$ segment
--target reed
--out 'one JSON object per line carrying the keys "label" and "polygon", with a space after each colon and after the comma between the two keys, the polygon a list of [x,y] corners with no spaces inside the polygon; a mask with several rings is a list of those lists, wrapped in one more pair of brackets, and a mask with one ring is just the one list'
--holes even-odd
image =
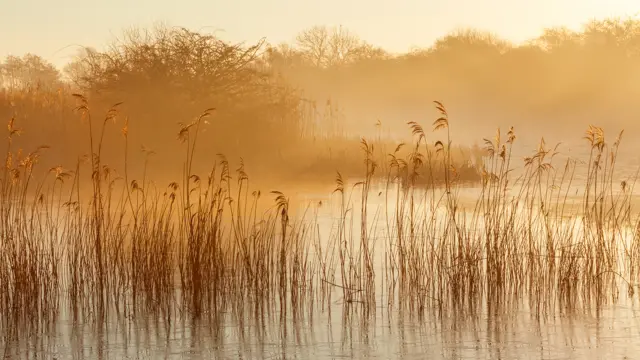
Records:
{"label": "reed", "polygon": [[[74,171],[58,167],[38,172],[38,161],[47,148],[41,147],[26,155],[15,151],[11,141],[21,133],[12,119],[8,124],[8,145],[2,179],[0,210],[0,280],[5,290],[0,295],[3,329],[40,328],[59,317],[61,306],[67,306],[75,320],[105,321],[109,316],[154,316],[169,325],[184,318],[220,323],[227,313],[245,322],[312,318],[315,310],[329,311],[339,301],[347,312],[371,317],[382,304],[389,312],[400,307],[422,316],[428,311],[477,311],[481,305],[494,309],[526,298],[540,316],[556,307],[599,306],[618,297],[620,284],[634,297],[639,269],[639,221],[632,205],[635,179],[616,179],[615,166],[622,133],[609,145],[601,128],[592,126],[585,132],[591,155],[584,165],[570,158],[559,162],[559,146],[549,147],[543,140],[519,168],[512,154],[517,132],[511,127],[504,138],[498,130],[493,140],[486,139],[476,199],[464,201],[461,191],[466,184],[461,177],[449,128],[456,125],[441,102],[434,103],[440,114],[430,134],[417,122],[408,123],[415,140],[403,154],[404,143],[397,146],[381,167],[374,142],[360,141],[364,160],[359,178],[348,180],[338,171],[334,194],[322,204],[296,207],[283,191],[273,190],[266,204],[260,191],[252,189],[243,161],[234,172],[223,154],[204,178],[195,171],[200,133],[215,120],[215,109],[209,109],[177,129],[184,156],[181,180],[162,186],[147,176],[146,164],[138,181],[129,172],[129,119],[123,119],[114,105],[99,122],[92,118],[88,100],[77,94],[78,110],[88,125],[89,156],[78,158]],[[109,145],[104,134],[121,125],[124,151],[122,176],[102,161],[102,150]],[[321,224],[320,210],[334,213],[331,227]]]}

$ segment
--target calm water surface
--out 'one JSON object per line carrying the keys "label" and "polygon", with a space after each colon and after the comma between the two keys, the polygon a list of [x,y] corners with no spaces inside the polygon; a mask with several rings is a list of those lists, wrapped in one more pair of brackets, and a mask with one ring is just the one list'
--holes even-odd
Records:
{"label": "calm water surface", "polygon": [[486,308],[474,315],[454,312],[430,314],[421,318],[400,311],[390,314],[379,308],[375,316],[365,321],[360,313],[344,317],[340,305],[328,312],[314,314],[313,318],[276,320],[266,324],[252,324],[249,320],[241,325],[236,319],[225,319],[217,324],[178,322],[169,326],[153,319],[130,320],[113,318],[101,329],[92,324],[75,324],[62,320],[50,332],[4,344],[4,358],[79,359],[286,359],[390,359],[614,359],[636,359],[640,353],[640,323],[638,302],[624,298],[615,305],[605,306],[600,310],[564,312],[559,309],[541,318],[521,304],[491,312]]}
{"label": "calm water surface", "polygon": [[[125,315],[111,314],[103,321],[73,322],[63,305],[59,320],[46,329],[23,331],[16,338],[7,333],[0,341],[0,349],[5,359],[22,358],[45,359],[611,359],[640,359],[640,305],[637,293],[630,298],[622,286],[617,302],[606,303],[599,307],[562,303],[556,299],[546,299],[541,310],[524,296],[499,304],[491,303],[482,298],[472,304],[432,309],[419,313],[397,306],[388,308],[382,295],[377,295],[375,313],[366,315],[355,305],[350,312],[345,311],[339,289],[334,289],[331,305],[317,306],[303,314],[282,316],[276,306],[268,318],[259,319],[249,316],[238,318],[230,313],[220,314],[216,320],[195,320],[176,314],[171,316],[152,314]],[[335,224],[329,191],[301,194],[297,200],[300,205],[321,202],[328,203],[316,215],[324,233],[328,233]],[[629,179],[636,174],[639,162],[633,147],[622,153],[617,172],[618,179]],[[461,200],[471,205],[480,192],[478,186],[461,189]],[[383,198],[372,194],[371,217],[384,206]],[[382,255],[377,251],[377,265],[381,267]],[[587,150],[583,146],[578,153],[583,158]],[[521,148],[518,155],[528,155],[529,151]],[[640,279],[629,279],[633,284]]]}

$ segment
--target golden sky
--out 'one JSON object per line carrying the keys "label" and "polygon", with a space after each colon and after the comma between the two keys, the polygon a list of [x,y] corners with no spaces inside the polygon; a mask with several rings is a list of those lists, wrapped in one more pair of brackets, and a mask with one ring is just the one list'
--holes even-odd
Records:
{"label": "golden sky", "polygon": [[413,46],[429,46],[437,38],[456,28],[473,27],[494,32],[507,39],[517,42],[539,35],[543,27],[562,25],[577,29],[589,19],[617,16],[636,16],[640,11],[640,1],[636,0],[440,0],[384,0],[298,0],[184,0],[178,1],[156,0],[113,0],[109,1],[65,0],[0,0],[0,58],[9,54],[20,55],[27,52],[37,53],[57,65],[64,64],[79,45],[88,45],[100,48],[125,28],[132,26],[151,26],[155,21],[207,32],[215,32],[219,37],[232,41],[255,41],[263,37],[273,44],[293,40],[297,32],[313,25],[343,25],[365,40],[394,52],[406,51]]}

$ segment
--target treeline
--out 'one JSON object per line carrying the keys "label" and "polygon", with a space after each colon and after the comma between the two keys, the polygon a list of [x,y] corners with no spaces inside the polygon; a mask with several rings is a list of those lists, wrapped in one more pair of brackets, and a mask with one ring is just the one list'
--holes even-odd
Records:
{"label": "treeline", "polygon": [[541,125],[567,129],[583,129],[587,124],[606,121],[605,127],[635,127],[640,116],[640,86],[640,20],[613,18],[587,22],[579,32],[563,27],[544,29],[540,36],[520,44],[513,44],[493,34],[476,30],[459,30],[440,38],[428,48],[415,49],[405,54],[391,54],[367,44],[340,28],[317,27],[300,34],[294,44],[277,46],[268,53],[269,62],[290,81],[306,91],[311,97],[322,98],[330,96],[344,106],[346,117],[354,122],[351,130],[360,128],[363,121],[370,125],[372,118],[379,117],[398,132],[408,121],[430,118],[424,99],[440,99],[452,108],[454,119],[463,124],[466,132],[477,127],[484,133],[498,126],[507,127],[514,124],[521,129],[540,129]]}
{"label": "treeline", "polygon": [[591,20],[578,32],[562,27],[545,29],[539,37],[516,46],[496,35],[475,30],[456,31],[439,39],[429,48],[415,49],[405,54],[392,54],[360,39],[357,35],[342,27],[315,26],[298,34],[292,44],[271,45],[264,42],[250,45],[229,44],[213,37],[184,30],[159,28],[149,31],[128,31],[105,52],[87,48],[60,73],[37,57],[28,54],[24,59],[9,57],[2,66],[3,85],[8,88],[33,87],[34,83],[55,84],[63,78],[85,90],[121,91],[143,83],[151,90],[159,91],[157,85],[164,81],[174,81],[186,102],[197,102],[206,93],[246,94],[258,88],[257,83],[283,76],[288,85],[294,85],[310,98],[322,102],[331,97],[351,109],[383,105],[385,112],[393,112],[433,98],[479,108],[492,108],[499,103],[501,107],[537,115],[592,113],[588,108],[605,104],[622,106],[637,97],[640,61],[640,21],[632,19]]}
{"label": "treeline", "polygon": [[[161,166],[182,162],[178,133],[206,109],[215,108],[209,124],[201,131],[204,137],[199,150],[206,152],[208,164],[216,161],[216,153],[224,153],[236,159],[241,158],[258,163],[266,157],[282,156],[284,145],[295,146],[302,138],[303,123],[307,121],[306,106],[292,89],[256,64],[264,43],[247,46],[227,43],[212,36],[183,29],[159,27],[151,30],[130,30],[103,52],[87,47],[60,72],[40,58],[30,54],[22,58],[10,57],[2,66],[4,91],[0,100],[0,116],[5,119],[15,117],[17,125],[30,134],[28,138],[15,140],[26,148],[50,144],[61,157],[88,150],[88,125],[73,111],[75,104],[71,93],[80,93],[88,99],[92,117],[99,119],[116,103],[120,115],[117,125],[105,124],[104,142],[111,145],[102,154],[109,162],[118,162],[124,157],[124,149],[121,130],[126,124],[129,144],[136,149],[130,154],[132,163],[141,165],[151,151],[162,158]],[[101,127],[93,126],[94,138],[103,137]]]}
{"label": "treeline", "polygon": [[[437,40],[431,47],[395,55],[366,42],[343,27],[315,26],[298,34],[292,44],[271,45],[264,41],[253,44],[232,44],[210,35],[179,28],[161,27],[126,31],[106,49],[85,48],[61,71],[35,54],[6,58],[1,64],[0,119],[13,119],[30,136],[16,141],[25,148],[52,144],[63,160],[87,148],[87,126],[73,110],[76,104],[70,94],[79,92],[88,98],[93,116],[100,119],[111,105],[122,102],[119,109],[123,117],[105,133],[105,141],[119,145],[105,155],[120,160],[123,155],[121,129],[127,116],[130,143],[156,152],[165,163],[181,161],[177,133],[205,109],[216,108],[200,147],[207,154],[224,153],[268,174],[278,172],[284,163],[297,169],[296,175],[319,164],[331,175],[335,168],[361,166],[358,145],[350,136],[379,136],[383,128],[408,137],[407,122],[414,120],[426,125],[433,121],[431,100],[442,100],[451,111],[451,130],[457,143],[473,141],[492,134],[495,128],[515,125],[522,135],[544,127],[584,129],[588,123],[630,128],[640,113],[638,102],[640,71],[640,21],[609,19],[587,23],[580,32],[563,28],[545,29],[540,37],[516,46],[494,35],[474,30],[455,31]],[[149,151],[133,153],[131,161],[144,161]],[[382,126],[373,125],[380,119]]]}

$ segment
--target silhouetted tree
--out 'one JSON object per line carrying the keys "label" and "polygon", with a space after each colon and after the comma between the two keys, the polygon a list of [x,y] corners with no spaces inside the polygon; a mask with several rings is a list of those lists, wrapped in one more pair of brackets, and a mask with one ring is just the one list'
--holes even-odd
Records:
{"label": "silhouetted tree", "polygon": [[77,52],[72,61],[65,65],[63,69],[63,73],[67,79],[69,81],[79,89],[87,89],[90,85],[87,81],[91,78],[90,73],[93,64],[99,63],[100,59],[100,55],[96,49],[89,47],[83,47]]}
{"label": "silhouetted tree", "polygon": [[[227,43],[211,35],[196,32],[183,28],[158,27],[150,30],[131,29],[126,32],[104,52],[87,51],[67,69],[70,76],[86,95],[106,106],[123,101],[122,109],[132,118],[130,137],[141,136],[140,142],[158,150],[166,139],[175,135],[177,122],[185,122],[205,109],[215,107],[215,131],[209,131],[202,146],[213,151],[222,151],[232,153],[236,149],[263,144],[267,150],[275,143],[292,143],[299,134],[297,107],[298,103],[296,95],[261,64],[264,40],[252,45]],[[251,153],[262,155],[265,151]]]}
{"label": "silhouetted tree", "polygon": [[355,35],[345,28],[341,26],[334,27],[320,26],[314,26],[298,34],[296,38],[296,44],[299,50],[307,61],[317,67],[324,67],[339,66],[351,63],[363,58],[380,57],[384,57],[384,52],[365,43]]}

